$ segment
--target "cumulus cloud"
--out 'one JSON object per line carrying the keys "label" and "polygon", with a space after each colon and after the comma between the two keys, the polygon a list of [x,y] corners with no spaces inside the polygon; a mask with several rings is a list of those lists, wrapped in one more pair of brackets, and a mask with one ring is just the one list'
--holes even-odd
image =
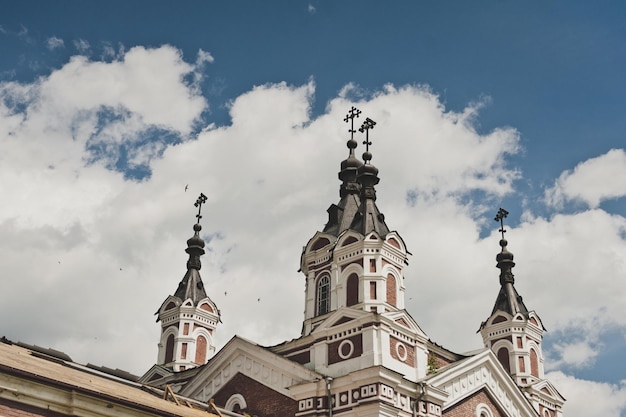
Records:
{"label": "cumulus cloud", "polygon": [[560,208],[566,201],[576,201],[581,202],[592,208],[597,208],[601,202],[626,195],[626,154],[623,149],[612,149],[605,154],[580,163],[571,171],[566,171],[561,174],[552,187],[547,189],[545,193],[545,200],[548,205]]}
{"label": "cumulus cloud", "polygon": [[567,400],[564,406],[563,414],[569,417],[603,416],[610,417],[619,417],[623,416],[626,409],[626,385],[625,380],[618,384],[602,383],[578,379],[560,372],[551,372],[546,375],[559,390],[559,391]]}
{"label": "cumulus cloud", "polygon": [[[381,171],[377,203],[391,228],[400,232],[413,255],[405,277],[407,308],[433,340],[455,351],[466,351],[483,345],[475,330],[490,313],[499,288],[495,257],[499,249],[496,223],[491,234],[484,236],[485,218],[492,219],[500,198],[511,193],[521,173],[506,161],[520,149],[518,131],[508,127],[481,134],[475,127],[483,102],[470,103],[460,112],[447,111],[438,96],[422,85],[388,86],[376,92],[354,94],[356,87],[350,85],[328,103],[323,115],[311,116],[315,82],[297,86],[280,83],[256,86],[230,103],[231,125],[216,127],[199,119],[208,102],[188,80],[198,67],[183,60],[179,51],[167,46],[155,49],[133,48],[112,62],[92,61],[79,55],[48,76],[28,84],[0,83],[0,186],[11,204],[0,206],[0,263],[9,279],[0,297],[0,326],[8,337],[65,350],[77,360],[124,368],[140,374],[155,361],[159,329],[152,316],[165,297],[173,292],[185,271],[185,242],[192,234],[196,197],[201,191],[209,197],[203,212],[203,234],[208,243],[201,272],[209,294],[221,309],[223,323],[215,335],[220,346],[236,333],[266,345],[299,336],[305,279],[298,272],[301,247],[327,221],[325,209],[339,199],[338,165],[347,155],[348,126],[342,120],[352,104],[378,123],[371,134],[373,162]],[[598,349],[595,339],[563,336],[593,331],[600,333],[610,326],[626,326],[623,316],[626,294],[620,279],[626,274],[626,219],[598,209],[544,218],[525,213],[522,223],[508,231],[509,249],[516,254],[516,286],[530,309],[535,309],[556,339],[554,352],[545,353],[557,363],[585,366]],[[151,174],[140,181],[131,180],[111,162],[124,157],[135,165],[149,166]],[[24,299],[34,310],[23,311]],[[169,133],[179,140],[162,140]],[[19,321],[10,312],[21,310]]]}

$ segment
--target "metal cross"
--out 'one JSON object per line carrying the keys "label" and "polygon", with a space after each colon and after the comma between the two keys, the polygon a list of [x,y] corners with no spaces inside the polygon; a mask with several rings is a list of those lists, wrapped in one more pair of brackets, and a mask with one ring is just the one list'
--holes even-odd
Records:
{"label": "metal cross", "polygon": [[375,128],[373,127],[377,124],[372,119],[368,118],[366,118],[361,127],[359,130],[361,133],[365,132],[366,134],[366,140],[362,143],[367,146],[366,147],[366,152],[369,152],[369,145],[373,144],[369,141],[369,130]]}
{"label": "metal cross", "polygon": [[356,131],[354,128],[354,118],[358,118],[361,113],[361,111],[353,106],[352,106],[348,113],[348,114],[344,119],[345,122],[351,121],[351,128],[349,129],[349,133],[351,133],[351,139],[353,139],[354,134]]}
{"label": "metal cross", "polygon": [[509,213],[509,212],[502,208],[500,208],[494,219],[495,221],[499,221],[501,226],[501,227],[498,231],[502,233],[502,239],[504,239],[504,234],[506,231],[504,228],[503,223],[503,219],[507,217]]}
{"label": "metal cross", "polygon": [[195,207],[198,207],[198,214],[196,215],[198,225],[200,222],[201,217],[202,219],[201,212],[201,208],[202,204],[206,203],[207,199],[207,198],[202,192],[194,204]]}

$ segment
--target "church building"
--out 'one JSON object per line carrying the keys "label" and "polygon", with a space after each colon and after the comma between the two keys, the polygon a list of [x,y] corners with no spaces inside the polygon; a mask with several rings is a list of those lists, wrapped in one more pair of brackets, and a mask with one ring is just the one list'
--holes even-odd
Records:
{"label": "church building", "polygon": [[[485,348],[465,355],[456,353],[432,341],[406,309],[404,273],[409,253],[405,242],[398,231],[390,229],[377,204],[376,186],[379,182],[378,170],[372,163],[370,134],[376,123],[368,117],[357,130],[354,125],[362,112],[352,106],[344,120],[349,125],[348,156],[339,166],[339,201],[328,208],[328,220],[323,230],[313,232],[301,255],[300,268],[304,278],[304,314],[300,337],[274,346],[263,346],[236,336],[217,351],[213,338],[221,323],[219,310],[199,275],[205,243],[200,236],[201,207],[207,198],[202,194],[196,203],[198,213],[193,235],[187,242],[187,269],[174,294],[166,297],[156,314],[161,329],[156,363],[138,382],[158,388],[168,388],[181,395],[202,402],[212,400],[226,410],[261,417],[383,417],[562,417],[562,407],[565,400],[544,376],[544,358],[542,351],[543,324],[536,312],[528,309],[515,288],[513,256],[504,237],[504,219],[508,213],[501,208],[496,217],[501,227],[500,252],[496,256],[500,287],[492,311],[485,311],[486,321],[477,324]],[[363,135],[365,148],[361,160],[356,156],[357,136]]]}

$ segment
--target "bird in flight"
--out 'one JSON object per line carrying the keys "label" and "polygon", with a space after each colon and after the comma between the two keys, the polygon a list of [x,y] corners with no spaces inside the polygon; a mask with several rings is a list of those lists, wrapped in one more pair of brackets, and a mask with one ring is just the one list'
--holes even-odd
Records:
{"label": "bird in flight", "polygon": [[188,183],[185,187],[185,193],[188,189],[189,187]]}

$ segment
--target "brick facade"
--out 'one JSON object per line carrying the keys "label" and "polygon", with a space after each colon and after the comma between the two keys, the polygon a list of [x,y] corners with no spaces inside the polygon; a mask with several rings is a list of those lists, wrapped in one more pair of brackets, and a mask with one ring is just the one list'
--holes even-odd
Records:
{"label": "brick facade", "polygon": [[479,405],[484,404],[490,410],[493,417],[506,417],[505,413],[501,412],[484,389],[483,389],[443,412],[443,417],[472,417],[477,416],[477,409]]}
{"label": "brick facade", "polygon": [[215,394],[214,399],[215,403],[219,406],[224,406],[230,397],[234,394],[239,394],[244,397],[248,407],[245,411],[249,414],[261,417],[273,417],[294,416],[297,411],[297,402],[294,400],[281,394],[243,374],[238,373]]}

